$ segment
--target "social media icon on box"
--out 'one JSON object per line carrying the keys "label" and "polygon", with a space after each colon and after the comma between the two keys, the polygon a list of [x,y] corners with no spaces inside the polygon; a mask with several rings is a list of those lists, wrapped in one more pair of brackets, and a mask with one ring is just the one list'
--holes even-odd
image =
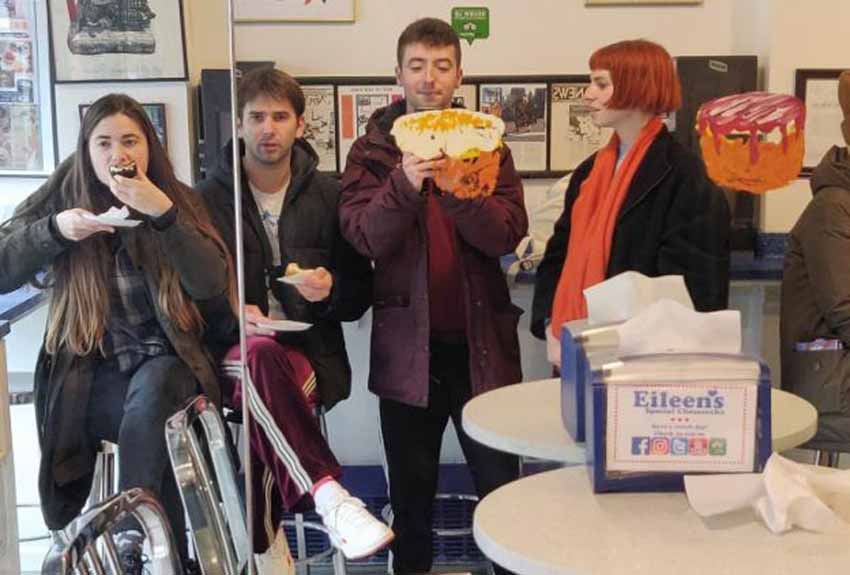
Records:
{"label": "social media icon on box", "polygon": [[683,437],[675,437],[671,439],[671,454],[675,456],[686,456],[688,453],[688,439]]}
{"label": "social media icon on box", "polygon": [[631,451],[632,455],[647,455],[649,452],[649,443],[650,445],[649,437],[639,437],[632,437],[632,447]]}
{"label": "social media icon on box", "polygon": [[690,455],[694,455],[701,456],[707,455],[708,451],[708,439],[704,437],[690,437],[689,440],[689,451]]}
{"label": "social media icon on box", "polygon": [[651,439],[650,451],[651,455],[668,455],[670,446],[669,443],[669,439],[665,437],[656,437]]}
{"label": "social media icon on box", "polygon": [[725,456],[727,452],[727,442],[725,438],[711,438],[709,445],[709,454],[713,456]]}

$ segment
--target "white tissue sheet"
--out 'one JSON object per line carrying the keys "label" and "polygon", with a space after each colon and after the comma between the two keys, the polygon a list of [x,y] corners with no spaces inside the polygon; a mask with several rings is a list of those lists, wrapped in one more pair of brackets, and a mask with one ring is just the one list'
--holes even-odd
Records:
{"label": "white tissue sheet", "polygon": [[778,534],[797,528],[818,532],[850,531],[850,470],[840,470],[797,463],[774,453],[769,459],[762,474],[740,474],[694,475],[685,477],[685,487],[689,503],[696,513],[705,517],[726,513],[750,507],[771,532]]}
{"label": "white tissue sheet", "polygon": [[659,353],[741,353],[741,329],[740,314],[736,309],[705,313],[697,312],[675,300],[663,299],[651,304],[637,315],[617,327],[620,341],[619,356]]}
{"label": "white tissue sheet", "polygon": [[667,299],[675,301],[688,308],[693,309],[693,304],[684,282],[683,276],[670,275],[651,278],[638,272],[628,271],[617,275],[605,281],[584,290],[588,311],[588,322],[593,325],[623,322],[633,317],[658,300]]}

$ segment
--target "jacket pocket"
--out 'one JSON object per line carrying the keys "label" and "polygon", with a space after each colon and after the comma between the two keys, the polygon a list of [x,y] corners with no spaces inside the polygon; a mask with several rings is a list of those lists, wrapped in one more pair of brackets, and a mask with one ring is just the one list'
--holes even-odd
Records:
{"label": "jacket pocket", "polygon": [[850,357],[848,357],[848,350],[822,350],[818,351],[793,352],[793,358],[789,365],[788,376],[791,380],[789,388],[795,393],[813,404],[819,414],[827,414],[842,413],[850,410],[850,406],[845,399],[850,388],[850,379],[848,375]]}
{"label": "jacket pocket", "polygon": [[412,357],[414,347],[418,344],[415,337],[413,311],[409,306],[386,306],[382,308],[375,306],[373,312],[373,321],[371,343],[371,361],[372,369],[377,365],[384,367],[392,365],[398,365],[407,361]]}
{"label": "jacket pocket", "polygon": [[498,313],[494,314],[494,326],[503,357],[514,359],[518,362],[520,357],[520,352],[518,338],[518,323],[523,310],[514,304],[510,304],[506,309]]}

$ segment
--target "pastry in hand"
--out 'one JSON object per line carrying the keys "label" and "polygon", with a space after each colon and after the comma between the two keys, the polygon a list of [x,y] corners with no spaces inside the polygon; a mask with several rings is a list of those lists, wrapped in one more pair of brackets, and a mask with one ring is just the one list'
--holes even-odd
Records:
{"label": "pastry in hand", "polygon": [[304,271],[297,263],[291,262],[286,266],[284,274],[286,276],[293,276],[298,274]]}
{"label": "pastry in hand", "polygon": [[434,176],[434,182],[439,189],[452,194],[459,198],[472,198],[491,195],[495,189],[501,157],[500,152],[505,125],[501,119],[493,115],[456,108],[422,112],[405,115],[395,121],[391,132],[400,150],[413,154],[422,159],[446,158],[446,167]]}
{"label": "pastry in hand", "polygon": [[137,174],[137,167],[134,161],[130,160],[129,162],[121,164],[114,164],[109,166],[109,172],[114,177],[119,175],[126,178],[134,178]]}

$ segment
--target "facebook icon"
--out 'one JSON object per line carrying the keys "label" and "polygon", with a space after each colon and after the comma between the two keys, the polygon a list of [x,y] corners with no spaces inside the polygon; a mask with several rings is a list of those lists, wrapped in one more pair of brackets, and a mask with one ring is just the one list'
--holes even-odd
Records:
{"label": "facebook icon", "polygon": [[632,455],[647,455],[649,450],[649,437],[632,437],[632,447],[631,451]]}

